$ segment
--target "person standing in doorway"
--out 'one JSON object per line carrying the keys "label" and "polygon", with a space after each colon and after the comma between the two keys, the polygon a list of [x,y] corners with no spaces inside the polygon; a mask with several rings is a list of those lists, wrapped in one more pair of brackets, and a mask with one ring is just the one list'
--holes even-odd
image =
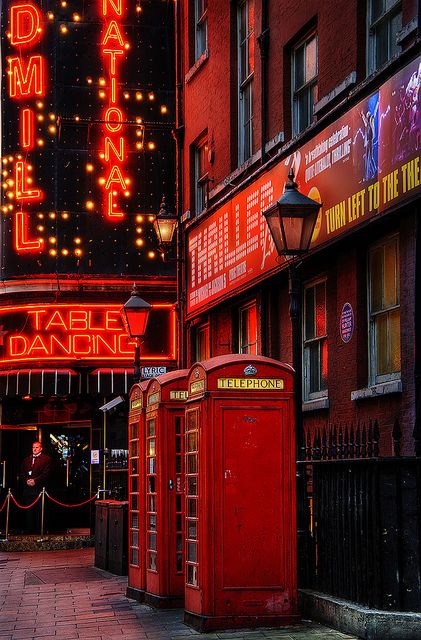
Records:
{"label": "person standing in doorway", "polygon": [[[31,504],[41,492],[43,487],[47,487],[52,470],[52,462],[51,457],[42,452],[43,448],[41,442],[37,441],[32,444],[32,453],[23,460],[21,467],[21,479],[23,483],[23,490],[22,492],[25,506]],[[39,502],[30,509],[26,510],[26,527],[28,533],[40,533],[40,523],[41,506]]]}

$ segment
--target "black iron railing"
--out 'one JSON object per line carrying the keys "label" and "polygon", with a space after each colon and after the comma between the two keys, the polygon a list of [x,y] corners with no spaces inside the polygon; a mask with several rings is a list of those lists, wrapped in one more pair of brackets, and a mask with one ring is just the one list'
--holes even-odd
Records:
{"label": "black iron railing", "polygon": [[379,429],[376,421],[365,424],[336,427],[331,425],[316,429],[312,436],[306,433],[304,459],[298,462],[298,469],[303,485],[298,494],[299,531],[303,537],[301,548],[305,552],[299,557],[300,571],[300,586],[357,602],[372,608],[401,611],[421,611],[420,558],[420,498],[421,458],[399,457],[399,426],[396,422],[393,431],[395,457],[379,457]]}

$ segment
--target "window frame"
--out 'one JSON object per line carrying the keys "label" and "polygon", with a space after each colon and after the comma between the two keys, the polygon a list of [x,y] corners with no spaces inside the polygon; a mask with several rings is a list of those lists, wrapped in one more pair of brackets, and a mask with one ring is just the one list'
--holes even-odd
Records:
{"label": "window frame", "polygon": [[[254,15],[254,0],[239,0],[237,7],[237,82],[238,88],[237,92],[238,108],[238,161],[239,167],[252,157],[253,151],[253,93],[254,59],[250,68],[250,43],[255,34]],[[250,6],[253,2],[253,24],[251,30],[247,30],[245,37],[241,40],[242,11],[246,11],[245,24],[249,25]],[[247,61],[246,69],[243,69],[243,60]],[[253,44],[252,52],[254,52],[254,42]]]}
{"label": "window frame", "polygon": [[[195,361],[202,361],[207,359],[211,357],[210,327],[210,323],[207,319],[206,321],[199,324],[194,327],[193,337],[194,343],[194,351]],[[206,352],[205,353],[205,357],[202,357],[202,351]],[[202,350],[201,346],[205,348]]]}
{"label": "window frame", "polygon": [[[209,178],[208,171],[208,161],[207,157],[208,151],[208,141],[207,136],[203,136],[197,143],[193,145],[193,159],[194,193],[194,212],[196,216],[205,211],[208,205],[208,182]],[[203,156],[203,172],[201,172],[201,160]]]}
{"label": "window frame", "polygon": [[[396,0],[389,8],[385,8],[382,13],[373,20],[372,19],[373,0],[368,0],[367,5],[367,12],[366,16],[367,26],[367,76],[375,72],[399,53],[400,47],[396,42],[396,51],[393,50],[391,27],[393,18],[400,13],[401,17],[400,26],[397,30],[398,34],[402,26],[402,0]],[[377,43],[376,30],[378,34],[379,27],[387,23],[388,35],[387,43],[388,47],[387,59],[379,64],[377,60]],[[383,0],[386,6],[389,0]]]}
{"label": "window frame", "polygon": [[[318,35],[316,30],[312,30],[303,38],[296,43],[292,48],[291,61],[291,89],[292,129],[292,135],[296,136],[310,126],[314,120],[314,107],[317,97],[318,75]],[[297,88],[296,84],[297,53],[304,45],[304,76],[305,74],[305,52],[308,46],[315,39],[316,51],[316,74]],[[308,97],[307,100],[308,121],[303,127],[299,121],[299,98],[306,93]],[[313,106],[313,113],[309,112],[311,103],[310,96],[312,91],[314,91]]]}
{"label": "window frame", "polygon": [[[368,347],[369,375],[369,385],[373,386],[401,379],[402,361],[401,362],[402,350],[401,346],[400,285],[400,261],[399,238],[398,233],[383,239],[370,247],[368,253],[367,276],[367,303],[368,325]],[[384,250],[387,245],[393,244],[395,245],[395,284],[397,296],[397,303],[386,306],[378,310],[372,311],[372,256],[376,250],[383,247],[382,273],[382,296],[384,285]],[[378,373],[376,319],[382,316],[388,316],[399,308],[399,359],[400,367],[399,371],[389,371],[386,373]],[[390,356],[390,338],[391,338],[388,321],[387,340],[388,351]]]}
{"label": "window frame", "polygon": [[[258,336],[259,334],[258,327],[257,300],[252,300],[238,307],[238,353],[241,354],[258,355]],[[250,336],[249,316],[248,313],[253,309],[255,316],[255,325],[256,333],[254,342],[251,338],[255,336]],[[242,341],[243,329],[245,325],[247,335],[247,341],[243,343]],[[244,326],[244,313],[247,312],[246,323]],[[255,347],[255,350],[250,350],[251,347]]]}
{"label": "window frame", "polygon": [[[194,60],[195,62],[208,50],[208,26],[207,22],[208,0],[193,0],[194,4]],[[203,5],[203,9],[201,12],[200,10]]]}
{"label": "window frame", "polygon": [[[322,388],[321,380],[323,367],[322,362],[322,352],[319,347],[325,342],[328,351],[328,333],[327,310],[327,276],[322,276],[304,284],[303,288],[302,321],[302,385],[303,401],[306,402],[328,397],[328,382],[329,360],[327,366],[326,388]],[[316,292],[316,287],[323,283],[324,287],[324,317],[325,332],[317,335],[315,330],[315,335],[310,338],[306,338],[307,333],[306,312],[306,291],[313,288]],[[311,373],[311,347],[315,344],[319,345],[318,362],[318,369],[319,387],[317,391],[310,391]],[[316,318],[315,307],[313,310],[314,322]]]}

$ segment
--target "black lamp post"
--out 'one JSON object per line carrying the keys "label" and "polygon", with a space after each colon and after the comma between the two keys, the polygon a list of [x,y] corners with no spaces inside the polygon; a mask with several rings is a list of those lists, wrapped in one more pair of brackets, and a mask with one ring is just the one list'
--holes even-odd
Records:
{"label": "black lamp post", "polygon": [[158,240],[160,249],[161,249],[163,258],[165,261],[165,256],[172,244],[173,237],[177,224],[177,220],[176,216],[167,213],[165,201],[165,197],[163,196],[158,214],[156,216],[153,224]]}
{"label": "black lamp post", "polygon": [[151,309],[151,305],[141,298],[135,283],[131,295],[131,296],[121,309],[120,313],[126,333],[135,340],[134,369],[134,383],[140,382],[140,346],[141,340],[145,334],[149,315]]}
{"label": "black lamp post", "polygon": [[[297,257],[305,255],[308,251],[320,209],[322,204],[300,193],[291,168],[283,195],[263,213],[265,217],[279,256],[290,256]],[[290,306],[289,310],[290,314],[292,338],[292,361],[295,372],[295,414],[297,457],[301,457],[303,444],[302,406],[302,371],[301,348],[301,284],[298,274],[296,261],[290,260],[288,267]],[[297,516],[298,550],[300,559],[305,559],[305,520],[302,510],[304,506],[304,479],[297,474]],[[300,566],[305,567],[305,560]]]}

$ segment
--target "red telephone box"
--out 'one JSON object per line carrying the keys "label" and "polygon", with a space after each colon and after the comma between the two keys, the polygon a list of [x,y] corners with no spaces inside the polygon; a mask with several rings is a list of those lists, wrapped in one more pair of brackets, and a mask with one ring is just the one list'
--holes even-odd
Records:
{"label": "red telephone box", "polygon": [[180,370],[162,375],[150,381],[146,390],[145,428],[146,438],[146,579],[145,602],[158,607],[169,607],[182,606],[184,598],[183,526],[184,522],[184,431],[185,403],[187,396],[187,378],[188,370]]}
{"label": "red telephone box", "polygon": [[129,480],[128,496],[129,500],[128,531],[129,536],[128,545],[128,579],[127,596],[140,602],[144,602],[146,576],[145,567],[145,470],[144,466],[145,452],[145,426],[144,422],[145,414],[145,409],[144,395],[148,381],[132,386],[129,396],[128,438],[129,460]]}
{"label": "red telephone box", "polygon": [[293,386],[293,370],[289,366],[262,356],[246,355],[232,355],[213,358],[192,367],[188,379],[188,399],[186,403],[186,493],[185,538],[186,560],[185,593],[185,622],[203,631],[228,628],[288,624],[299,619],[297,608],[295,479],[295,448]]}

